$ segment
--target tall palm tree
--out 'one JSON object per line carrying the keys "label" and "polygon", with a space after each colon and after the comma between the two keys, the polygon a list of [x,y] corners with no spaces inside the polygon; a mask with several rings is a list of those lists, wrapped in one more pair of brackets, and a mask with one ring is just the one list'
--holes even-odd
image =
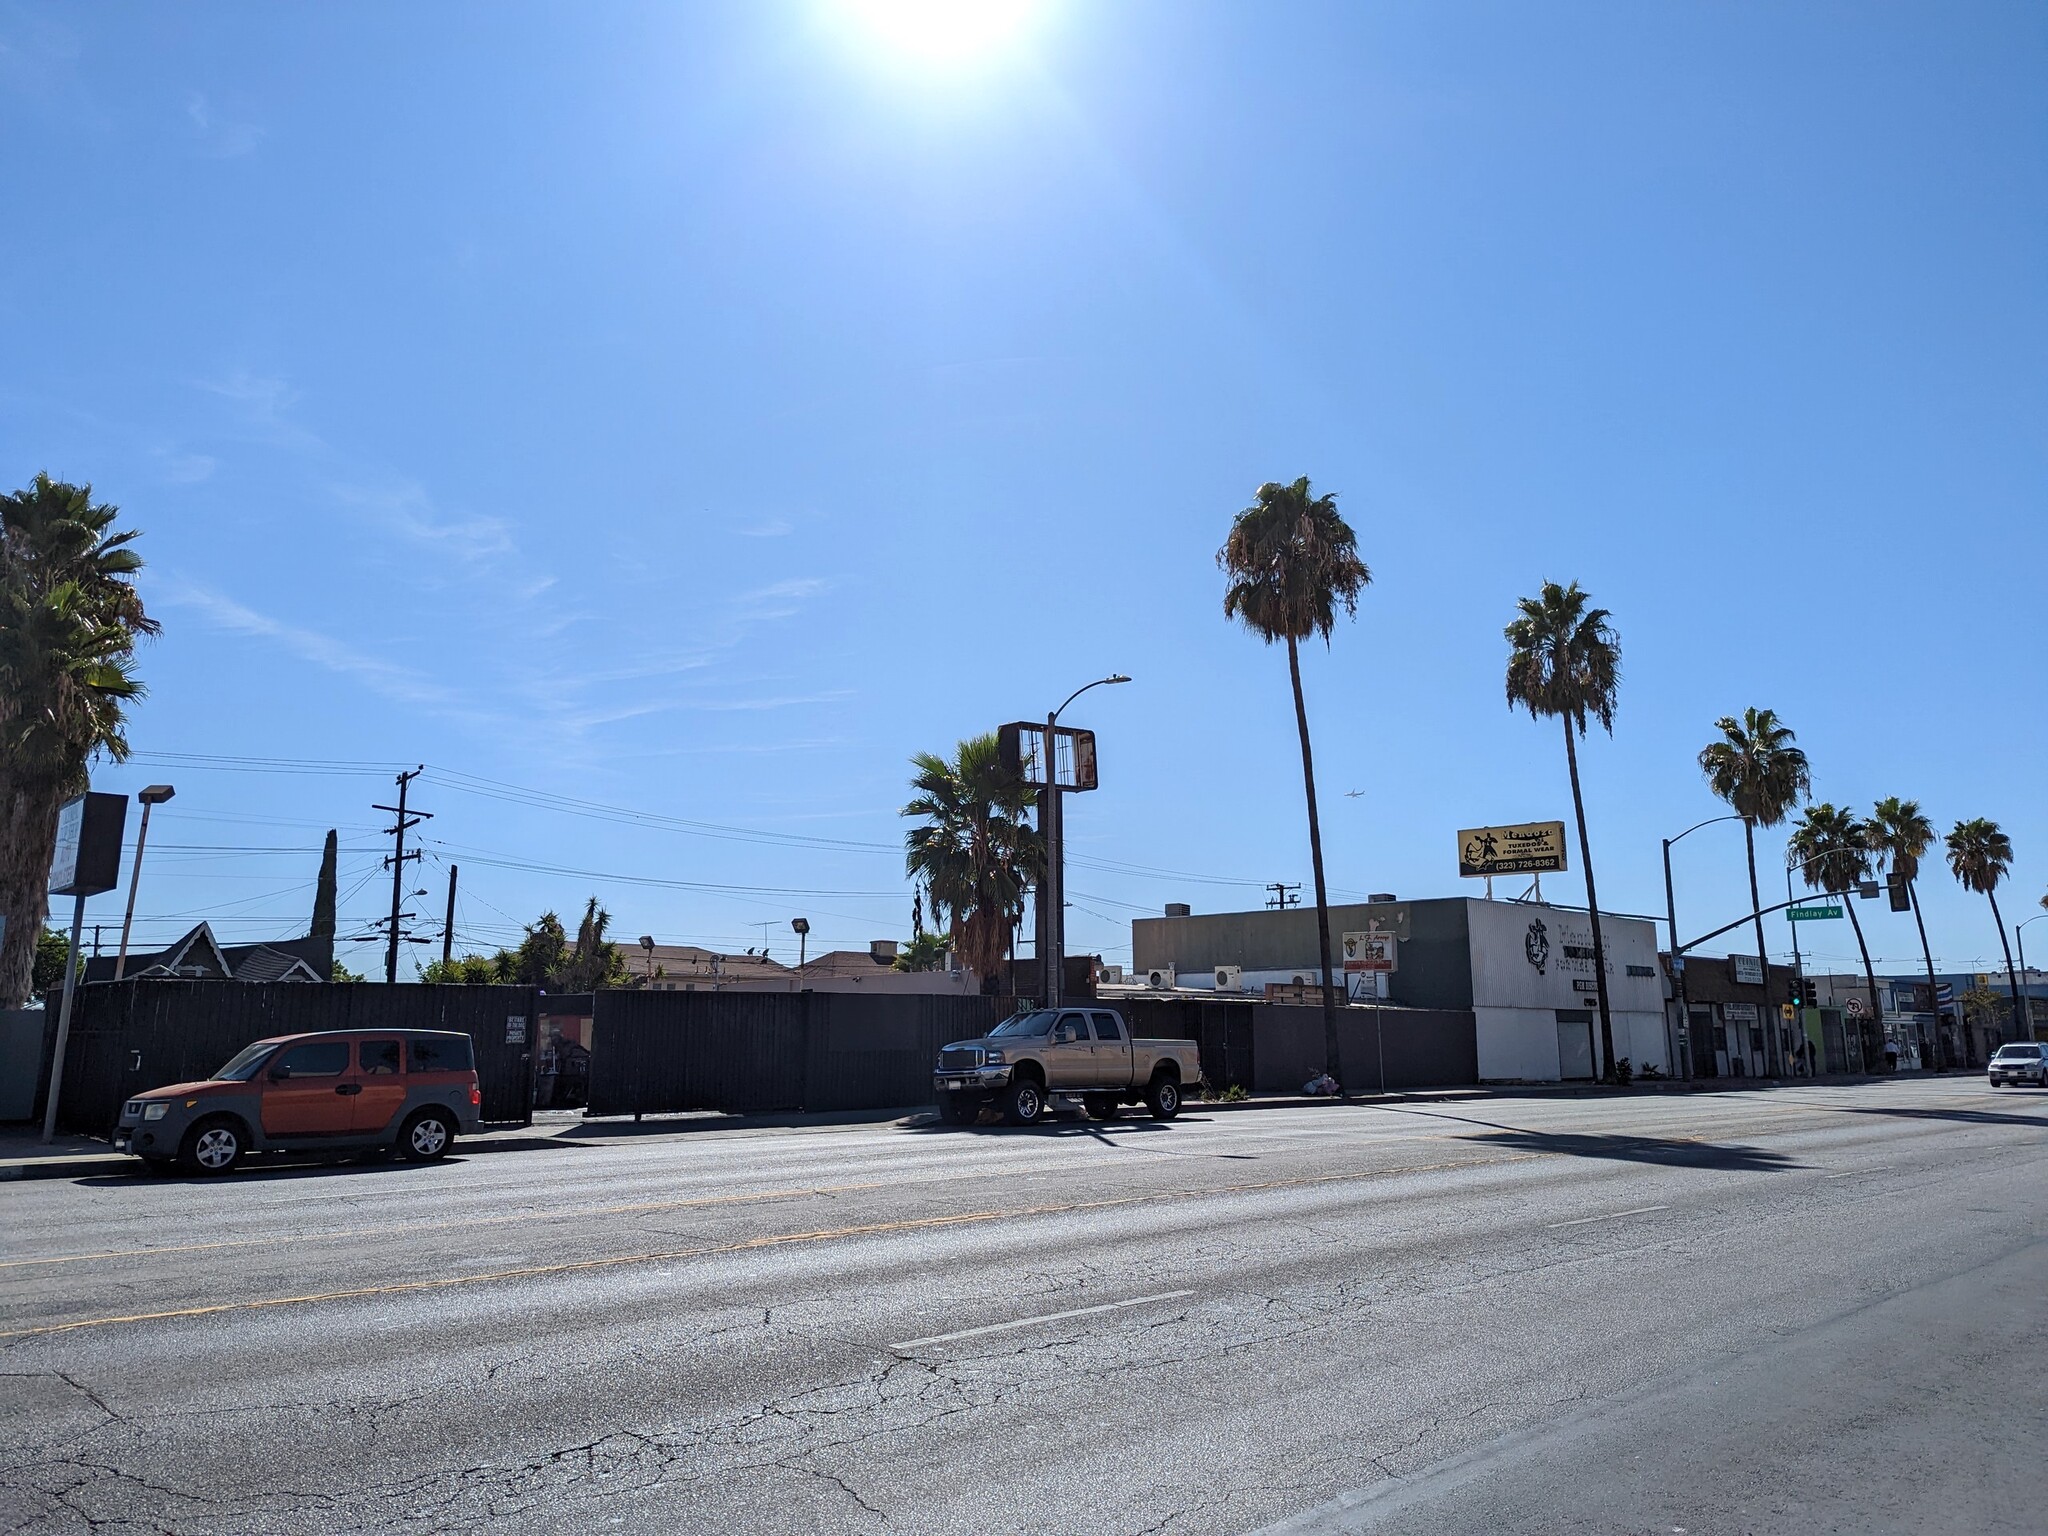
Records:
{"label": "tall palm tree", "polygon": [[[1781,723],[1773,710],[1750,707],[1740,719],[1727,715],[1715,722],[1722,739],[1703,748],[1697,760],[1713,792],[1743,818],[1756,941],[1764,976],[1768,979],[1768,959],[1756,868],[1754,833],[1757,826],[1777,827],[1810,787],[1810,771],[1805,752],[1793,745],[1795,733]],[[1773,1071],[1783,1071],[1783,1044],[1778,1027],[1767,1028],[1768,1061]]]}
{"label": "tall palm tree", "polygon": [[1847,807],[1838,809],[1823,801],[1806,807],[1789,843],[1809,889],[1844,893],[1843,905],[1852,924],[1866,976],[1873,1018],[1882,1024],[1882,1012],[1872,964],[1855,906],[1854,887],[1869,877],[1874,856],[1870,828]]}
{"label": "tall palm tree", "polygon": [[1329,644],[1338,608],[1355,617],[1359,594],[1372,577],[1357,551],[1356,534],[1336,509],[1334,493],[1315,495],[1306,476],[1286,485],[1271,481],[1258,487],[1254,504],[1237,514],[1216,562],[1231,579],[1224,598],[1225,618],[1238,620],[1266,643],[1285,642],[1303,765],[1315,892],[1325,1034],[1325,1071],[1342,1085],[1327,895],[1310,737],[1298,657],[1299,642],[1318,634]]}
{"label": "tall palm tree", "polygon": [[1604,1078],[1613,1078],[1615,1059],[1602,931],[1576,752],[1576,739],[1585,736],[1590,715],[1611,735],[1618,694],[1620,660],[1618,640],[1606,609],[1588,608],[1589,598],[1574,581],[1567,588],[1545,581],[1538,597],[1517,600],[1521,615],[1504,630],[1511,647],[1506,677],[1506,696],[1511,709],[1520,704],[1535,718],[1561,718],[1590,915]]}
{"label": "tall palm tree", "polygon": [[2019,989],[2009,940],[1994,892],[2010,868],[2014,852],[2009,838],[1995,822],[1980,817],[1966,821],[1958,821],[1945,840],[1951,872],[1967,890],[1984,894],[1990,903],[2004,955],[2015,1021],[2022,1018]]}
{"label": "tall palm tree", "polygon": [[1945,1064],[1936,981],[1923,916],[1917,898],[1917,875],[1921,860],[1932,846],[1936,835],[1931,821],[1923,814],[1917,802],[1893,796],[1877,801],[1869,823],[1871,843],[1881,870],[1887,862],[1906,887],[1922,945],[1927,987],[1927,1004],[1935,1019],[1933,1031],[1934,1068],[1938,1070]]}
{"label": "tall palm tree", "polygon": [[36,942],[48,915],[47,887],[60,805],[87,786],[87,763],[101,752],[116,761],[126,758],[125,707],[145,691],[131,670],[135,640],[158,632],[131,580],[143,563],[131,545],[137,533],[111,531],[118,509],[92,501],[90,487],[70,486],[39,474],[27,488],[0,498],[0,912],[6,931],[0,938],[0,1007],[19,1007],[30,990]]}
{"label": "tall palm tree", "polygon": [[900,812],[921,821],[906,834],[906,872],[928,889],[934,922],[949,924],[952,948],[981,981],[983,992],[995,992],[1011,929],[1022,916],[1026,891],[1040,882],[1046,864],[1043,837],[1022,819],[1036,798],[1020,776],[1004,768],[995,732],[961,741],[952,760],[927,751],[912,757],[914,798]]}

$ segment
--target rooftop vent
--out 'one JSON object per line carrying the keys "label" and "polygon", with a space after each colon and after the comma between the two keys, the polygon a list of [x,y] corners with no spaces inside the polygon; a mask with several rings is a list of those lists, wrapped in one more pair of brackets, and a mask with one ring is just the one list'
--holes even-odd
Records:
{"label": "rooftop vent", "polygon": [[898,942],[893,940],[876,940],[870,942],[869,951],[871,958],[879,963],[893,963],[897,956],[899,948]]}
{"label": "rooftop vent", "polygon": [[1399,898],[1393,893],[1373,893],[1367,897],[1368,904],[1393,903]]}
{"label": "rooftop vent", "polygon": [[1166,903],[1164,911],[1166,917],[1191,917],[1191,906],[1186,903]]}

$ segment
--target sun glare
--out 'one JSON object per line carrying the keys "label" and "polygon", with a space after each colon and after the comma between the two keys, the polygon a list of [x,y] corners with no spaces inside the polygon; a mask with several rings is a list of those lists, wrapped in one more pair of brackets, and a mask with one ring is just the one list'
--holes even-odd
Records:
{"label": "sun glare", "polygon": [[874,40],[892,51],[935,63],[962,63],[992,55],[1017,36],[1035,8],[1034,0],[839,0],[838,8]]}

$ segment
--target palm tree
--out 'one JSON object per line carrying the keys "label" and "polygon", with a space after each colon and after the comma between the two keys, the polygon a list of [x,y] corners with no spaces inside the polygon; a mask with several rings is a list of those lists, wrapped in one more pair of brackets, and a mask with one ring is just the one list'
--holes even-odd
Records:
{"label": "palm tree", "polygon": [[1358,552],[1355,533],[1336,509],[1334,494],[1313,495],[1307,476],[1288,484],[1269,482],[1258,487],[1254,504],[1237,514],[1216,563],[1231,579],[1224,598],[1225,618],[1238,620],[1266,643],[1285,641],[1302,757],[1316,902],[1325,1034],[1326,1072],[1342,1084],[1327,896],[1310,738],[1298,656],[1299,642],[1318,634],[1329,644],[1338,607],[1354,617],[1359,593],[1372,579]]}
{"label": "palm tree", "polygon": [[1995,822],[1980,817],[1966,821],[1958,821],[1945,840],[1951,871],[1965,889],[1985,895],[1990,903],[2004,955],[2015,1021],[2022,1017],[2017,977],[2009,941],[1994,892],[2010,868],[2014,852],[2009,838]]}
{"label": "palm tree", "polygon": [[906,872],[928,889],[934,922],[948,923],[952,948],[980,980],[984,993],[994,993],[1012,928],[1022,915],[1026,891],[1040,882],[1045,864],[1043,837],[1022,819],[1035,797],[1019,775],[1004,768],[995,732],[961,741],[952,760],[927,751],[912,757],[914,796],[900,814],[922,820],[906,834]]}
{"label": "palm tree", "polygon": [[[1758,955],[1768,979],[1768,960],[1756,868],[1754,829],[1779,825],[1810,787],[1810,772],[1805,753],[1792,744],[1796,735],[1770,710],[1750,707],[1739,720],[1729,715],[1715,722],[1723,738],[1700,751],[1698,762],[1713,792],[1743,818]],[[1778,1028],[1767,1030],[1772,1070],[1783,1072],[1783,1044]]]}
{"label": "palm tree", "polygon": [[1849,810],[1823,802],[1807,806],[1789,842],[1802,871],[1805,884],[1811,889],[1844,894],[1844,907],[1852,924],[1866,976],[1873,1018],[1882,1024],[1882,1013],[1871,960],[1853,900],[1854,887],[1870,877],[1873,858],[1870,827]]}
{"label": "palm tree", "polygon": [[1945,1062],[1935,975],[1921,910],[1917,898],[1917,875],[1920,862],[1935,841],[1934,827],[1915,801],[1890,796],[1876,803],[1869,825],[1872,847],[1881,870],[1887,862],[1906,887],[1922,945],[1927,985],[1927,1004],[1935,1019],[1933,1034],[1934,1068],[1938,1070]]}
{"label": "palm tree", "polygon": [[0,498],[0,918],[0,1008],[20,1006],[30,990],[36,943],[48,915],[47,879],[53,856],[59,807],[87,786],[88,761],[102,752],[118,763],[127,756],[124,707],[145,692],[131,670],[135,640],[159,632],[130,580],[143,564],[131,545],[137,533],[110,531],[118,509],[92,501],[90,487],[71,486],[38,474],[28,488]]}
{"label": "palm tree", "polygon": [[1511,649],[1505,682],[1509,707],[1524,706],[1533,718],[1561,718],[1590,913],[1604,1077],[1612,1079],[1615,1059],[1602,932],[1576,753],[1576,740],[1586,734],[1589,714],[1611,735],[1619,682],[1619,648],[1608,610],[1588,607],[1589,599],[1574,580],[1567,588],[1546,581],[1538,597],[1517,600],[1521,615],[1504,630]]}

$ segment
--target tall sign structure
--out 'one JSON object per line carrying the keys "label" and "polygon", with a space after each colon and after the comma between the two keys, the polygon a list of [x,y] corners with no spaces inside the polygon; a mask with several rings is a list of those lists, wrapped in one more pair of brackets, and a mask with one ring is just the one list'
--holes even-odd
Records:
{"label": "tall sign structure", "polygon": [[48,887],[52,895],[75,898],[42,1134],[44,1144],[52,1142],[58,1112],[77,977],[86,898],[117,888],[127,796],[89,791],[65,803],[60,809],[56,843]]}
{"label": "tall sign structure", "polygon": [[1063,794],[1092,791],[1099,786],[1094,732],[1058,726],[1054,715],[1046,723],[1014,722],[998,728],[999,753],[1005,768],[1039,790],[1040,829],[1046,845],[1046,865],[1037,899],[1037,947],[1042,973],[1043,1005],[1057,1008],[1062,998],[1064,949]]}

